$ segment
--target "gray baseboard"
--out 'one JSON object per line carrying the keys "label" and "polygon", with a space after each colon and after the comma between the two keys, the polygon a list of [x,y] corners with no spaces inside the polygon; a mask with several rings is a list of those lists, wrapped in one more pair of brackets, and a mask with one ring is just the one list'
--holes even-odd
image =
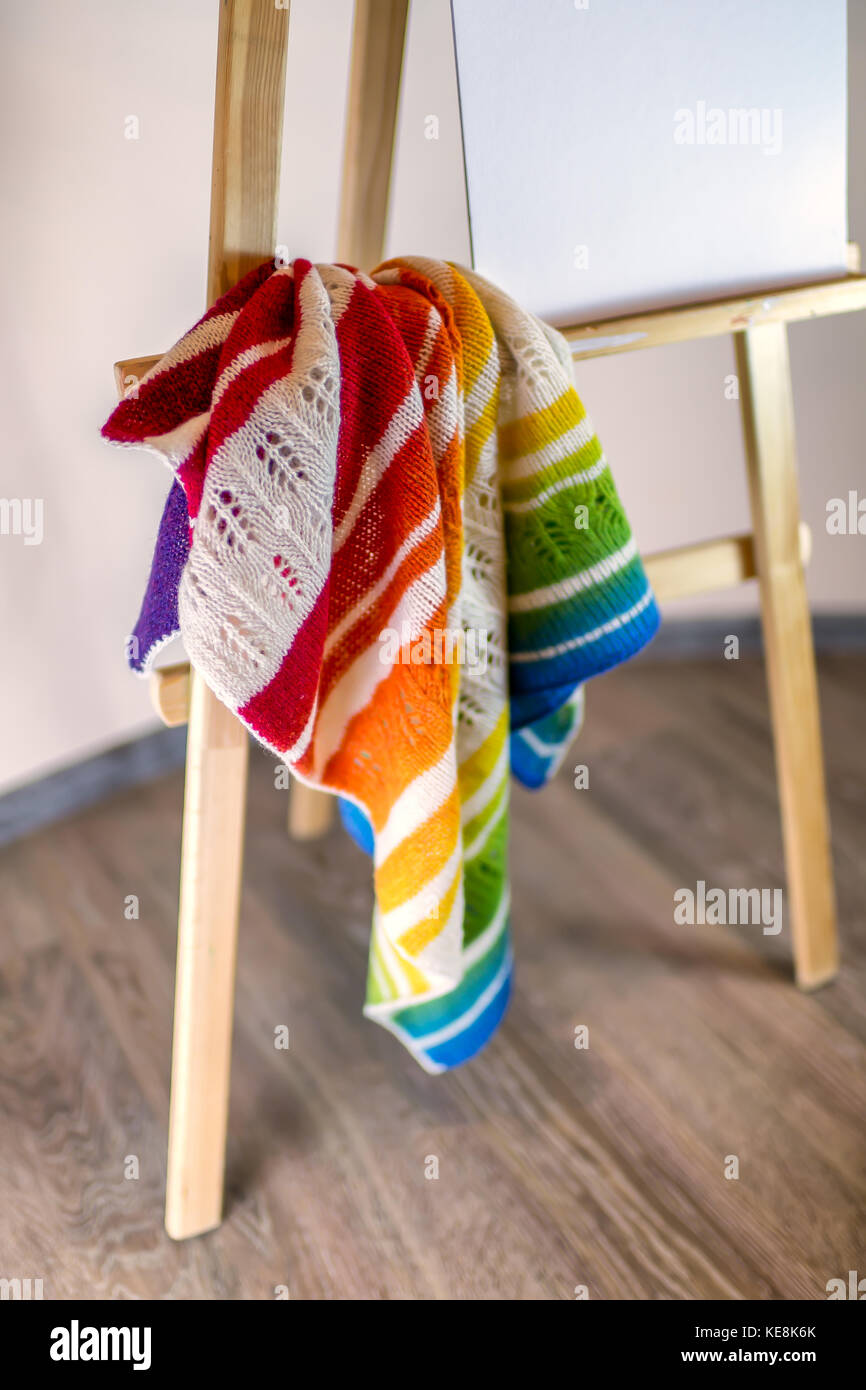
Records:
{"label": "gray baseboard", "polygon": [[[664,622],[657,636],[641,655],[640,660],[699,659],[716,657],[723,651],[726,638],[734,634],[740,639],[740,655],[760,655],[762,651],[761,625],[758,616],[723,616],[706,618],[671,620]],[[815,647],[818,654],[834,654],[866,651],[866,614],[821,614],[812,616]]]}
{"label": "gray baseboard", "polygon": [[[157,731],[49,775],[0,797],[0,847],[129,787],[150,781],[183,765],[187,732],[183,726]],[[755,617],[722,617],[665,621],[657,637],[637,660],[693,660],[719,657],[727,637],[734,633],[740,638],[740,655],[760,655],[762,647],[759,618]],[[816,650],[820,653],[836,654],[866,651],[866,615],[827,615],[817,615],[813,620]]]}
{"label": "gray baseboard", "polygon": [[183,765],[186,745],[186,726],[162,729],[86,759],[14,790],[0,797],[0,847],[129,787],[152,780]]}

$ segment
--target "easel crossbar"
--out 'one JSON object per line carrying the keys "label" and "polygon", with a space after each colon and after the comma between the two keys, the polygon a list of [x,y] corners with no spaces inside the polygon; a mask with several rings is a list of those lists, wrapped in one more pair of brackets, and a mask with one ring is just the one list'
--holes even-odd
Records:
{"label": "easel crossbar", "polygon": [[[648,578],[658,599],[665,600],[730,588],[758,577],[753,538],[747,533],[673,548],[644,558]],[[187,662],[158,669],[151,677],[150,689],[153,706],[164,724],[171,727],[185,723],[188,716],[190,693],[190,668]],[[800,523],[800,556],[803,563],[807,563],[811,553],[811,534],[806,523]]]}
{"label": "easel crossbar", "polygon": [[[850,273],[842,278],[653,311],[644,314],[613,317],[589,323],[564,327],[559,330],[570,344],[575,358],[582,360],[707,337],[738,333],[765,323],[789,323],[866,309],[866,274]],[[118,392],[121,396],[133,391],[142,378],[161,358],[157,355],[119,360],[114,367]],[[859,265],[859,247],[852,243],[848,249],[849,264]]]}

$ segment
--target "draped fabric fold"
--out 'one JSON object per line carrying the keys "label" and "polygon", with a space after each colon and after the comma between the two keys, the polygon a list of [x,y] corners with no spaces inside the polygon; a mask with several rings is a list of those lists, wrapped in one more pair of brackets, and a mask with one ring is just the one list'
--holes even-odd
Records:
{"label": "draped fabric fold", "polygon": [[508,1000],[512,967],[507,866],[509,773],[539,787],[555,772],[583,716],[583,682],[637,652],[657,631],[658,612],[603,453],[572,383],[569,349],[561,337],[473,272],[439,261],[411,257],[387,262],[370,276],[339,265],[261,265],[216,304],[115,409],[102,432],[114,444],[147,447],[165,458],[174,475],[129,662],[144,674],[165,642],[179,631],[191,660],[220,699],[305,782],[339,794],[345,824],[373,856],[375,902],[365,1012],[395,1033],[427,1070],[440,1071],[472,1057],[495,1030]]}

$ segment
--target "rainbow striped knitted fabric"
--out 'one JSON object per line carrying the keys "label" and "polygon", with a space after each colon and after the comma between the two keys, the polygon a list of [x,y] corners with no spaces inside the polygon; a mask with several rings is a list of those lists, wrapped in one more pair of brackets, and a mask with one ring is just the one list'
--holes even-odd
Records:
{"label": "rainbow striped knitted fabric", "polygon": [[476,274],[439,261],[404,257],[365,275],[346,267],[265,264],[223,297],[117,408],[102,431],[115,444],[148,446],[168,460],[174,474],[131,660],[145,672],[162,644],[179,629],[189,655],[217,695],[300,779],[340,794],[347,824],[373,854],[375,902],[365,1013],[395,1033],[426,1069],[438,1072],[472,1057],[496,1029],[510,995],[511,965],[507,863],[509,770],[536,787],[554,772],[583,715],[583,682],[634,653],[655,633],[659,616],[604,456],[573,386],[567,343]]}

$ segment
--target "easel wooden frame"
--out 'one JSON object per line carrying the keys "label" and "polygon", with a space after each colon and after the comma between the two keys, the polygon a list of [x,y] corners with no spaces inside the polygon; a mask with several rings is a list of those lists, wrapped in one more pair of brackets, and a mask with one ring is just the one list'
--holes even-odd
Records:
{"label": "easel wooden frame", "polygon": [[[726,588],[756,577],[759,581],[797,983],[811,989],[831,980],[838,967],[834,894],[814,655],[804,572],[810,538],[799,514],[787,323],[866,308],[866,282],[853,247],[848,272],[842,279],[575,326],[564,331],[579,359],[728,333],[733,336],[740,389],[753,533],[702,542],[646,557],[647,572],[660,599]],[[222,1216],[238,911],[242,866],[248,747],[248,733],[188,665],[155,672],[151,686],[154,705],[166,724],[188,723],[165,1227],[178,1240],[218,1226]],[[273,0],[220,0],[208,286],[209,303],[274,251],[289,7],[277,8]],[[381,258],[408,0],[356,0],[338,258],[368,268]],[[296,836],[318,835],[329,823],[333,798],[295,783],[289,827]],[[159,358],[125,359],[114,368],[121,393]]]}

